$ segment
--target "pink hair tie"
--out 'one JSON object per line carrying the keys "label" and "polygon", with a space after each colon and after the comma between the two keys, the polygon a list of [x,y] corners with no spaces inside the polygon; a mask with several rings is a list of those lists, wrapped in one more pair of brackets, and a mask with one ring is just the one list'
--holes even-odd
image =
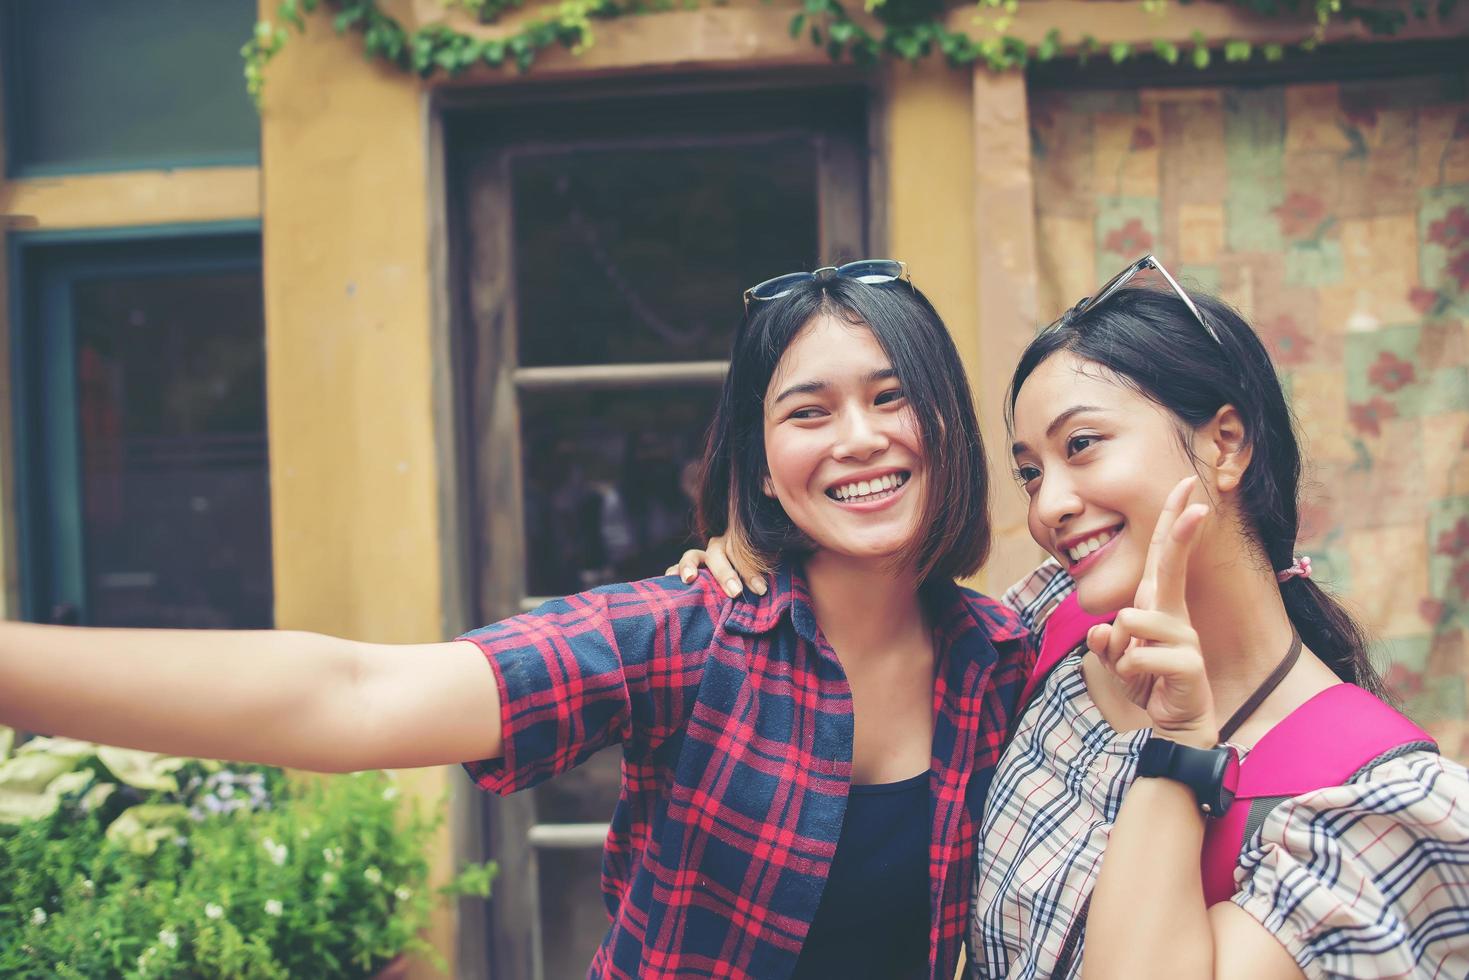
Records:
{"label": "pink hair tie", "polygon": [[1304,578],[1310,578],[1312,574],[1312,564],[1309,556],[1296,556],[1292,564],[1287,568],[1277,572],[1277,582],[1283,583],[1293,578],[1299,577]]}

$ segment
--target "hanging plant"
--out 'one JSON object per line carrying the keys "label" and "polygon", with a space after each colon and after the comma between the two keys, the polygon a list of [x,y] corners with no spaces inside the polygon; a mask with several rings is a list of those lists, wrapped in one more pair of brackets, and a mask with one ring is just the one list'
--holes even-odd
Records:
{"label": "hanging plant", "polygon": [[[289,27],[305,32],[307,16],[324,6],[334,12],[332,23],[338,34],[358,34],[368,55],[425,78],[442,72],[453,76],[480,65],[529,71],[541,51],[556,45],[578,54],[593,42],[593,21],[695,8],[698,0],[561,0],[534,6],[538,12],[501,37],[486,39],[465,33],[444,22],[409,30],[372,0],[280,0],[275,19],[258,22],[253,36],[242,48],[247,88],[258,106],[263,92],[265,67],[287,42]],[[1009,33],[1022,0],[976,0],[973,34],[949,27],[951,7],[942,0],[865,0],[864,16],[857,18],[841,0],[803,0],[788,25],[793,38],[805,35],[832,58],[869,66],[885,60],[916,62],[937,54],[956,67],[982,63],[994,70],[1008,70],[1055,58],[1069,48],[1059,27],[1053,27],[1034,44]],[[1359,24],[1375,35],[1394,35],[1412,20],[1448,17],[1459,0],[1226,0],[1231,4],[1261,16],[1314,23],[1295,46],[1310,51],[1333,24]],[[1227,62],[1282,59],[1288,46],[1277,43],[1256,46],[1247,40],[1226,40],[1213,47],[1197,32],[1188,45],[1160,39],[1142,49],[1168,63],[1207,68],[1218,50]],[[446,7],[458,7],[482,24],[496,24],[507,14],[524,12],[526,0],[443,0]],[[1124,41],[1103,47],[1094,37],[1084,36],[1068,45],[1083,62],[1098,54],[1117,64],[1141,52]],[[1164,16],[1166,0],[1139,0],[1144,11]]]}

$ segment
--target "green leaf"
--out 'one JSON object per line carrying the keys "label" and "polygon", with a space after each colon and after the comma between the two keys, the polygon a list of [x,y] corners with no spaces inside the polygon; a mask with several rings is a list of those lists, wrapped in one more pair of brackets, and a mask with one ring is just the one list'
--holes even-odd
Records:
{"label": "green leaf", "polygon": [[1168,64],[1175,65],[1178,63],[1180,55],[1179,49],[1177,45],[1169,41],[1159,40],[1155,40],[1153,44],[1155,52],[1159,58]]}
{"label": "green leaf", "polygon": [[1193,63],[1196,68],[1201,70],[1207,68],[1211,61],[1211,55],[1210,50],[1206,47],[1201,46],[1193,49],[1192,56]]}
{"label": "green leaf", "polygon": [[799,37],[803,29],[806,15],[802,12],[799,12],[792,17],[789,27],[789,34],[793,39]]}
{"label": "green leaf", "polygon": [[1119,64],[1126,60],[1132,53],[1131,45],[1125,42],[1114,42],[1110,47],[1109,52],[1111,59],[1114,64]]}
{"label": "green leaf", "polygon": [[333,26],[338,34],[342,34],[363,20],[365,12],[361,7],[349,7],[339,12],[333,19]]}
{"label": "green leaf", "polygon": [[1271,62],[1280,62],[1285,56],[1285,48],[1282,44],[1276,43],[1271,43],[1264,46],[1262,50],[1265,60]]}
{"label": "green leaf", "polygon": [[96,750],[97,757],[107,769],[121,782],[132,787],[148,791],[173,793],[178,791],[178,783],[173,774],[188,763],[186,759],[161,755],[156,753],[116,748],[109,746],[99,746]]}
{"label": "green leaf", "polygon": [[139,804],[124,811],[106,830],[105,839],[115,846],[132,854],[149,855],[154,854],[160,844],[178,835],[187,828],[189,820],[186,807],[176,804]]}
{"label": "green leaf", "polygon": [[1252,46],[1250,42],[1243,40],[1227,41],[1224,47],[1225,60],[1232,63],[1249,61],[1252,55]]}
{"label": "green leaf", "polygon": [[1046,61],[1050,60],[1060,53],[1061,47],[1060,33],[1058,28],[1051,28],[1036,48],[1036,58],[1040,61]]}

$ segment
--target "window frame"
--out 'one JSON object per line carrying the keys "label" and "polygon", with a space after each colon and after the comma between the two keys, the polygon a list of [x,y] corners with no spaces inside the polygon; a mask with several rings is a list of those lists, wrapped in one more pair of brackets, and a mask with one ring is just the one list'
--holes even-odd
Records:
{"label": "window frame", "polygon": [[74,336],[69,290],[74,282],[114,275],[159,276],[261,267],[260,222],[251,220],[108,230],[24,232],[9,235],[7,265],[9,285],[11,412],[12,508],[17,572],[8,605],[27,621],[46,621],[57,605],[68,604],[86,622],[85,550],[81,522],[80,451],[75,374],[64,369],[73,362]]}
{"label": "window frame", "polygon": [[[875,254],[882,241],[873,131],[875,92],[842,83],[847,96],[865,105],[861,130],[839,129],[817,115],[795,124],[729,126],[712,124],[636,137],[590,133],[578,136],[568,117],[539,132],[535,126],[507,126],[498,139],[469,141],[450,150],[451,197],[458,200],[459,227],[451,230],[450,290],[456,302],[454,339],[462,369],[465,462],[470,536],[468,604],[475,622],[488,622],[537,607],[548,597],[526,595],[526,577],[520,396],[525,392],[563,389],[643,390],[682,385],[719,386],[727,369],[726,360],[527,367],[518,366],[512,167],[525,155],[631,149],[656,150],[741,144],[792,136],[815,139],[818,147],[818,241],[821,254]],[[501,864],[502,880],[517,882],[515,890],[498,892],[490,904],[488,943],[491,973],[545,980],[538,854],[551,850],[598,850],[604,845],[607,823],[538,823],[532,793],[497,800],[480,793],[481,827],[488,854]],[[803,86],[787,84],[773,91],[800,99]],[[635,91],[617,100],[623,108],[641,102]],[[450,118],[446,124],[450,134],[467,128]],[[588,107],[573,105],[565,115],[573,118]],[[830,77],[819,83],[833,89]]]}

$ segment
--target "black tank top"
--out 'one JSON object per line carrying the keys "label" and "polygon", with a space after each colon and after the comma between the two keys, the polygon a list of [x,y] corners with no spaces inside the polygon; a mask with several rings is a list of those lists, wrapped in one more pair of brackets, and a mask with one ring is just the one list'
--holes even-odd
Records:
{"label": "black tank top", "polygon": [[895,783],[851,786],[847,808],[829,876],[792,980],[862,980],[903,980],[927,976],[929,957],[929,882],[928,869],[930,834],[929,772]]}

